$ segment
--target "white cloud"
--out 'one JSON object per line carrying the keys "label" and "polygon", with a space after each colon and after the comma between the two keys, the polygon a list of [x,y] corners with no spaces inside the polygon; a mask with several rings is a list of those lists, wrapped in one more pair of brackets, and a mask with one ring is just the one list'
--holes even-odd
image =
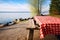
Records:
{"label": "white cloud", "polygon": [[[29,5],[30,6],[32,5],[27,4],[18,4],[6,3],[1,3],[0,6],[0,11],[30,11]],[[48,12],[43,14],[49,14],[49,5],[43,5],[42,8],[42,12],[43,12],[47,11]]]}
{"label": "white cloud", "polygon": [[42,11],[48,11],[49,10],[49,6],[42,6]]}
{"label": "white cloud", "polygon": [[2,3],[1,5],[0,3],[0,11],[30,11],[29,6],[29,4],[15,4],[17,5],[13,4],[6,4]]}
{"label": "white cloud", "polygon": [[49,7],[50,9],[49,5],[44,6],[46,5],[42,6],[42,12],[46,12],[42,14],[49,14]]}

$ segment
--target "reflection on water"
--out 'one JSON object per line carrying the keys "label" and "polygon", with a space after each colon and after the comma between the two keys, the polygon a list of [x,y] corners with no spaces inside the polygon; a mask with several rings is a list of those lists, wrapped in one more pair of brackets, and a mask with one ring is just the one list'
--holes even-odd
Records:
{"label": "reflection on water", "polygon": [[0,23],[6,23],[15,19],[21,18],[25,19],[23,18],[27,18],[31,17],[30,13],[0,13]]}

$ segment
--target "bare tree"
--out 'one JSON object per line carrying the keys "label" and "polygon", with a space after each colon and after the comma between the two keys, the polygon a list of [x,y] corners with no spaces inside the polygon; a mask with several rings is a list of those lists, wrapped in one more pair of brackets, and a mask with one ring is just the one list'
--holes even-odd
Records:
{"label": "bare tree", "polygon": [[34,16],[42,14],[41,13],[42,8],[41,10],[42,4],[43,2],[47,0],[29,0],[29,3],[32,5],[30,7],[31,11],[31,15]]}

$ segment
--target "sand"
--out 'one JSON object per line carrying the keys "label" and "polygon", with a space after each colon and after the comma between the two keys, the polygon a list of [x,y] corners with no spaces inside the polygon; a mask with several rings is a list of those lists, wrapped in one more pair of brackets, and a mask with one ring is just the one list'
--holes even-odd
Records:
{"label": "sand", "polygon": [[[25,21],[27,22],[21,22],[17,24],[5,27],[4,28],[0,28],[0,40],[27,40],[28,29],[27,31],[26,27],[29,26],[29,21]],[[34,32],[34,36],[33,39],[35,40],[39,40],[39,30],[35,30]]]}

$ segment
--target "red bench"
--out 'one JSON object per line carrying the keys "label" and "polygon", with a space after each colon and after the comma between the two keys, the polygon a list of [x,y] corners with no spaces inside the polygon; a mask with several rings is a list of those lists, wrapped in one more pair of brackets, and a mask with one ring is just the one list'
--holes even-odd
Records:
{"label": "red bench", "polygon": [[60,35],[60,18],[49,16],[35,16],[34,19],[35,20],[38,25],[39,23],[40,29],[40,37],[41,39],[45,37],[47,34]]}

